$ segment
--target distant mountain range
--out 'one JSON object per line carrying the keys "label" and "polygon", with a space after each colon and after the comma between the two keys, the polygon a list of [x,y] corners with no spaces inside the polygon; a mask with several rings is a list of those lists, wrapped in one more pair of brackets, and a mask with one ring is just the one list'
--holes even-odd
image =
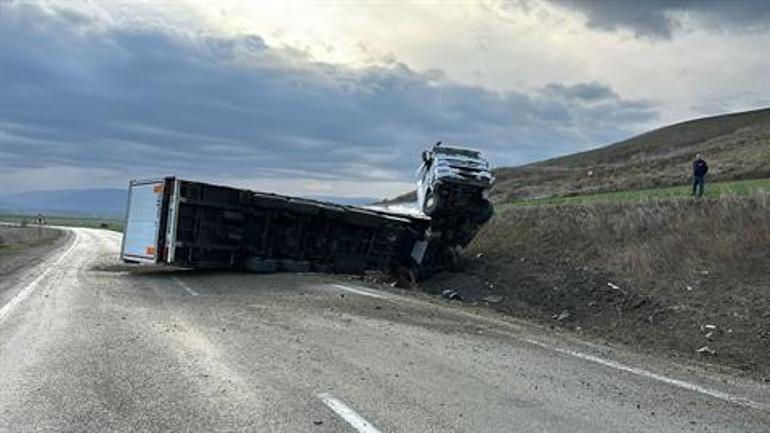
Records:
{"label": "distant mountain range", "polygon": [[0,210],[5,212],[22,213],[37,213],[92,216],[97,217],[124,217],[127,197],[127,189],[105,188],[103,189],[75,189],[40,191],[25,192],[0,197]]}
{"label": "distant mountain range", "polygon": [[[102,189],[75,189],[40,191],[36,191],[0,196],[0,211],[8,213],[17,213],[32,214],[36,213],[101,217],[124,218],[127,199],[127,190],[116,188],[104,188]],[[313,196],[307,198],[347,205],[361,206],[377,202],[376,198],[358,197]]]}

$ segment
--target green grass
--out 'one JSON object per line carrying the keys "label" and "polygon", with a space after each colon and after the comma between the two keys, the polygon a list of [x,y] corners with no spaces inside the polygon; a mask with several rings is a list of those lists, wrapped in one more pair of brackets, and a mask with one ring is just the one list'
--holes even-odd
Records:
{"label": "green grass", "polygon": [[[48,225],[55,226],[81,227],[92,228],[104,228],[119,232],[123,232],[123,221],[111,218],[80,217],[66,216],[58,216],[54,215],[45,217]],[[20,223],[25,217],[30,225],[34,222],[34,215],[4,214],[0,214],[0,222]],[[101,225],[106,223],[106,228]]]}
{"label": "green grass", "polygon": [[12,254],[20,251],[24,249],[24,246],[16,244],[4,244],[0,243],[0,255]]}
{"label": "green grass", "polygon": [[[685,197],[690,197],[692,189],[690,184],[681,186],[612,192],[540,199],[518,200],[500,204],[496,207],[500,210],[514,207],[540,205],[579,204],[636,201]],[[728,194],[742,196],[754,194],[760,192],[770,192],[770,179],[758,179],[754,180],[735,181],[712,183],[706,182],[705,197],[717,197]]]}

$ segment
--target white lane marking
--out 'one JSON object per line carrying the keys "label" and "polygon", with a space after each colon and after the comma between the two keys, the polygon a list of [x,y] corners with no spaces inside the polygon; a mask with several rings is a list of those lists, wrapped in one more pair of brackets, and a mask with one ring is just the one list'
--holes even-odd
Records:
{"label": "white lane marking", "polygon": [[172,278],[176,283],[178,285],[186,291],[192,296],[198,296],[199,294],[186,284],[178,278],[176,276],[172,276]]}
{"label": "white lane marking", "polygon": [[[0,323],[2,323],[13,310],[24,300],[31,295],[31,294],[42,280],[60,263],[64,260],[77,245],[79,240],[78,232],[72,231],[75,237],[72,244],[53,263],[46,265],[48,266],[36,278],[20,291],[0,309]],[[46,266],[44,262],[41,266]]]}
{"label": "white lane marking", "polygon": [[379,294],[368,291],[347,286],[339,284],[332,284],[332,286],[342,290],[361,295],[366,296],[372,297],[380,299],[387,299],[387,297]]}
{"label": "white lane marking", "polygon": [[[574,357],[639,376],[658,381],[725,401],[737,405],[770,412],[770,404],[749,399],[685,381],[669,377],[646,370],[596,356],[554,346],[535,340],[527,338],[523,338],[517,334],[506,330],[504,333],[514,339],[535,345],[547,350],[552,351]],[[476,313],[452,309],[452,313],[474,319],[490,322],[505,328],[517,325],[505,320],[485,316],[481,316]],[[420,303],[421,301],[399,296],[402,301]]]}
{"label": "white lane marking", "polygon": [[522,339],[526,342],[540,347],[549,350],[599,364],[608,367],[658,381],[684,389],[707,395],[733,404],[760,410],[766,411],[770,410],[770,405],[734,395],[689,382],[669,377],[646,370],[596,356],[553,346],[531,339]]}
{"label": "white lane marking", "polygon": [[325,405],[328,407],[354,428],[360,433],[379,433],[381,432],[369,422],[344,403],[327,393],[323,393],[318,395]]}

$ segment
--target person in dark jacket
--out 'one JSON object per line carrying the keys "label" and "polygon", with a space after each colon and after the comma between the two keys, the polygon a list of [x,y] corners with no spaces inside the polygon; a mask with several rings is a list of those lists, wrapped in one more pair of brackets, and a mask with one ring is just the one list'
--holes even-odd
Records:
{"label": "person in dark jacket", "polygon": [[693,179],[692,196],[700,197],[704,194],[705,181],[705,177],[708,171],[708,166],[706,162],[701,154],[697,154],[695,160],[693,163]]}

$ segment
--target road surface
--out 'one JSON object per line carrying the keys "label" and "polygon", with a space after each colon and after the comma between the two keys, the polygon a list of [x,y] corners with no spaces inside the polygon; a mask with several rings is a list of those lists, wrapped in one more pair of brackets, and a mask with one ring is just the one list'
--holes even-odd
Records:
{"label": "road surface", "polygon": [[73,229],[68,242],[39,265],[0,283],[0,431],[117,431],[402,432],[495,432],[770,431],[770,386],[624,352],[620,349],[576,341],[565,335],[429,297],[393,291],[380,291],[333,276],[290,274],[262,275],[234,273],[131,271],[117,262],[120,234],[92,229]]}

